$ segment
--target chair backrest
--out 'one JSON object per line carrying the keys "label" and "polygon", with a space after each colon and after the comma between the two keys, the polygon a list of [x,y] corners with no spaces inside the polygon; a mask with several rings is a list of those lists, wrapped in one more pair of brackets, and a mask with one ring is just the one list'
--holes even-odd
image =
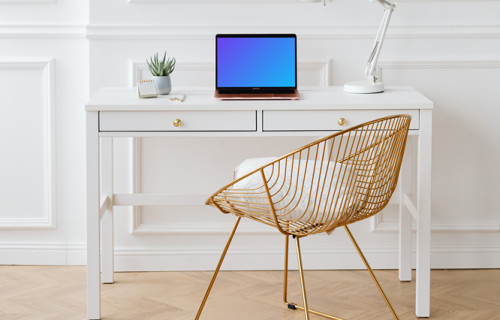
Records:
{"label": "chair backrest", "polygon": [[347,224],[367,218],[379,212],[386,206],[395,190],[404,153],[411,116],[401,115],[377,120],[349,130],[348,135],[354,135],[353,139],[360,143],[338,162],[351,164],[357,174],[355,186],[352,190],[359,205],[356,212],[344,223]]}
{"label": "chair backrest", "polygon": [[332,230],[337,227],[370,217],[379,212],[386,206],[395,190],[405,147],[411,117],[406,115],[397,115],[371,121],[322,139],[293,152],[272,164],[272,174],[266,174],[267,182],[275,213],[284,223],[279,221],[284,232],[300,235]]}
{"label": "chair backrest", "polygon": [[210,202],[216,205],[224,212],[229,212],[275,226],[283,233],[302,236],[326,231],[367,218],[381,211],[388,203],[396,186],[405,147],[411,117],[407,115],[395,115],[368,122],[334,134],[311,143],[271,162],[242,177],[220,190],[210,198]]}

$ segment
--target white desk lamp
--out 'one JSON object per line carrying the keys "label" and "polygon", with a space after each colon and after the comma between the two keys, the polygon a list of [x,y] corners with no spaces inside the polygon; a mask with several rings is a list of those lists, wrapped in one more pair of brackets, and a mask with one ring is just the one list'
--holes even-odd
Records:
{"label": "white desk lamp", "polygon": [[373,49],[367,63],[365,71],[365,75],[367,75],[368,79],[364,81],[359,81],[347,83],[344,86],[344,92],[353,93],[379,93],[384,91],[384,84],[378,79],[377,70],[377,64],[381,49],[392,14],[396,5],[384,0],[375,0],[386,9],[385,10],[375,41]]}

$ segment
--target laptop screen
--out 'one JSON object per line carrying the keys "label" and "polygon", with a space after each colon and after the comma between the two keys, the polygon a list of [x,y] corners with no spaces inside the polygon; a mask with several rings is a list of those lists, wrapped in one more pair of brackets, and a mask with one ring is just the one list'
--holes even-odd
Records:
{"label": "laptop screen", "polygon": [[293,34],[246,34],[242,35],[216,35],[216,88],[296,88],[296,36]]}

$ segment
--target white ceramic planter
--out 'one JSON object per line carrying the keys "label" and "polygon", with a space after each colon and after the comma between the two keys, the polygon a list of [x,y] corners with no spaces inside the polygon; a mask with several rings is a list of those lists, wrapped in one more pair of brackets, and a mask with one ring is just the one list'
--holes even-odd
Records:
{"label": "white ceramic planter", "polygon": [[170,93],[171,91],[171,81],[170,76],[152,76],[152,78],[155,84],[158,94],[162,95],[166,95]]}

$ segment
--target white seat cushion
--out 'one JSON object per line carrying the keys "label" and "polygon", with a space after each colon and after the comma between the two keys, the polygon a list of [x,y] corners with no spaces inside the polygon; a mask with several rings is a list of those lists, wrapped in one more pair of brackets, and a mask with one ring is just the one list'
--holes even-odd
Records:
{"label": "white seat cushion", "polygon": [[[279,217],[286,220],[308,222],[313,223],[324,222],[326,216],[338,215],[342,209],[354,213],[359,199],[349,196],[352,192],[356,180],[355,173],[350,166],[330,161],[299,160],[294,161],[283,159],[273,165],[267,166],[264,170],[264,174],[268,183],[275,211]],[[260,172],[256,172],[233,185],[232,189],[253,189],[261,194],[242,194],[238,197],[238,201],[250,203],[261,208],[270,203],[263,185],[263,180]],[[245,160],[235,168],[235,180],[271,162],[278,158],[267,157],[265,158],[253,158]]]}

